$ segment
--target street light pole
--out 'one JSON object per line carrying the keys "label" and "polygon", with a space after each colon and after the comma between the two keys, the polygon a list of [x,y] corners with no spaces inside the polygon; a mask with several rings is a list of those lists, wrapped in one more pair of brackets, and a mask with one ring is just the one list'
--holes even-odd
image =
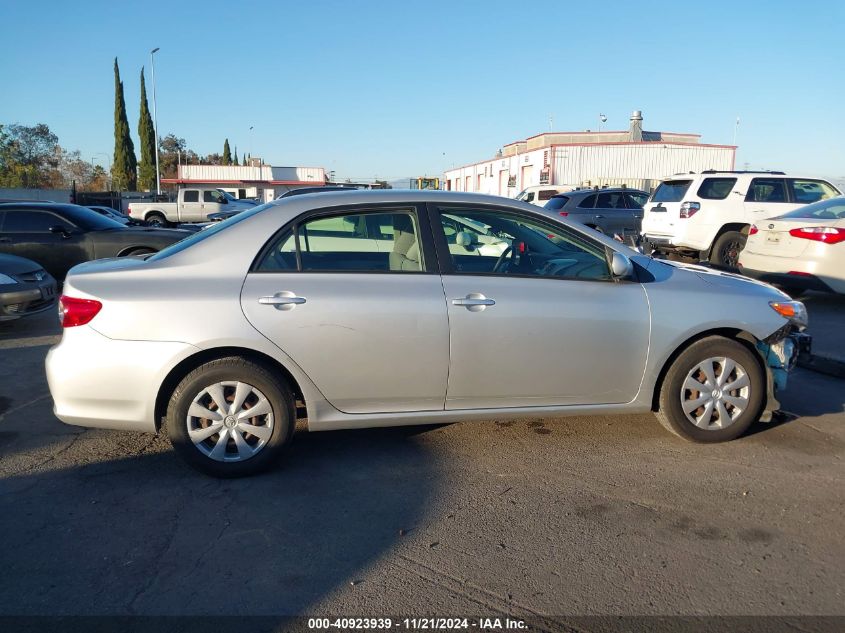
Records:
{"label": "street light pole", "polygon": [[156,185],[156,192],[159,197],[161,193],[160,186],[159,148],[159,137],[157,129],[157,112],[156,89],[154,62],[154,54],[160,50],[158,46],[150,51],[152,80],[153,90],[153,109],[155,144]]}

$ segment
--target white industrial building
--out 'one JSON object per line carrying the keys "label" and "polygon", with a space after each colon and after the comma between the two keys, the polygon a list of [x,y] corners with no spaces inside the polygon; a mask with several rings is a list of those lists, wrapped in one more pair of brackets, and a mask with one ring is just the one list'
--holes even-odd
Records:
{"label": "white industrial building", "polygon": [[257,161],[254,165],[243,166],[201,165],[178,165],[177,178],[161,179],[163,184],[212,186],[229,192],[238,198],[256,198],[263,202],[271,201],[286,191],[303,186],[323,186],[327,183],[325,171],[322,167],[277,167],[261,164]]}
{"label": "white industrial building", "polygon": [[544,133],[505,145],[494,158],[445,171],[444,188],[448,190],[474,192],[513,197],[528,186],[545,184],[577,187],[625,185],[649,191],[663,177],[677,173],[710,169],[729,170],[734,169],[736,146],[703,144],[698,134],[643,131],[641,111],[635,111],[631,117],[629,130],[623,131]]}

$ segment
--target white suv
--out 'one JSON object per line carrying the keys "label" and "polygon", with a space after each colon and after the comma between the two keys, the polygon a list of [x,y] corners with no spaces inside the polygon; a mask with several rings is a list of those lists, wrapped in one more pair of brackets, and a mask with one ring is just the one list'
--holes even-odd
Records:
{"label": "white suv", "polygon": [[758,221],[783,214],[801,206],[838,195],[836,187],[824,180],[789,176],[782,172],[711,171],[697,173],[679,174],[663,179],[645,205],[642,226],[643,243],[662,253],[673,252],[706,260],[718,265],[735,267],[746,240],[750,226]]}

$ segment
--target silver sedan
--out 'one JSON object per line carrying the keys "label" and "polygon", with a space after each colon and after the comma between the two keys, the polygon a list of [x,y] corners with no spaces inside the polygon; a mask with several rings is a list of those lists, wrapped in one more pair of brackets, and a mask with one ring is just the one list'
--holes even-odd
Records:
{"label": "silver sedan", "polygon": [[70,270],[61,303],[63,338],[47,355],[47,374],[57,416],[68,424],[168,434],[176,450],[194,467],[216,476],[244,476],[271,466],[292,438],[299,404],[312,431],[540,416],[653,412],[668,430],[690,441],[715,442],[733,439],[777,408],[776,389],[783,388],[794,354],[790,333],[807,324],[804,306],[766,284],[705,268],[652,260],[585,227],[528,204],[496,197],[431,191],[355,191],[295,196],[256,207],[148,257],[93,261]]}

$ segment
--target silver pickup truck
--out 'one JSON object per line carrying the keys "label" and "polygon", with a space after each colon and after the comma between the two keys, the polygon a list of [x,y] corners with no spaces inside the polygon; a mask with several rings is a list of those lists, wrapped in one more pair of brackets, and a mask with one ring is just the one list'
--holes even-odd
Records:
{"label": "silver pickup truck", "polygon": [[256,203],[251,200],[238,200],[227,192],[214,188],[183,188],[179,190],[176,202],[131,203],[127,206],[129,218],[146,222],[148,225],[165,227],[183,223],[208,222],[208,215],[226,210],[244,210],[254,207]]}

